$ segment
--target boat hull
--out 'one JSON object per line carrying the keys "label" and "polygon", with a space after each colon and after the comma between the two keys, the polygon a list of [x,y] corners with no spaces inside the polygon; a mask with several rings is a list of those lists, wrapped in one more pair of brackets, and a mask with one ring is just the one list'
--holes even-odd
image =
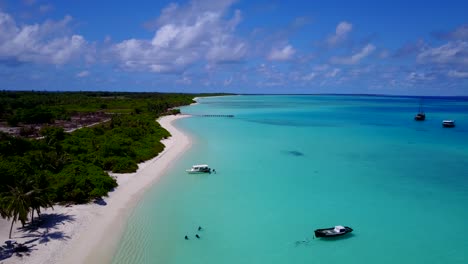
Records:
{"label": "boat hull", "polygon": [[211,168],[207,167],[209,166],[205,164],[201,165],[193,165],[192,168],[186,170],[187,173],[192,174],[200,174],[211,173]]}
{"label": "boat hull", "polygon": [[315,235],[315,237],[325,237],[323,238],[330,237],[337,237],[345,235],[352,232],[353,230],[353,229],[349,227],[345,227],[345,231],[341,232],[335,232],[333,226],[332,228],[318,229],[314,231]]}
{"label": "boat hull", "polygon": [[417,121],[424,121],[425,119],[425,114],[420,113],[418,114],[413,118]]}
{"label": "boat hull", "polygon": [[192,174],[208,174],[212,172],[209,171],[202,171],[204,172],[200,171],[194,171],[186,170],[187,173]]}
{"label": "boat hull", "polygon": [[451,120],[445,120],[442,122],[442,126],[446,128],[450,128],[455,127],[455,121]]}

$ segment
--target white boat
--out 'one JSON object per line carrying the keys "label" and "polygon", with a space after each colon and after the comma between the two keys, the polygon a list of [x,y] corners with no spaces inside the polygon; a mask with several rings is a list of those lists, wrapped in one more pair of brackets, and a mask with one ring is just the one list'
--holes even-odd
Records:
{"label": "white boat", "polygon": [[332,237],[341,236],[352,232],[353,230],[352,228],[345,226],[335,226],[335,227],[320,229],[318,229],[314,231],[315,235],[315,237]]}
{"label": "white boat", "polygon": [[455,127],[455,121],[453,120],[443,120],[442,124],[444,128],[445,127]]}
{"label": "white boat", "polygon": [[207,173],[211,173],[211,170],[208,165],[204,164],[200,164],[202,165],[193,165],[192,168],[191,168],[185,171],[191,174]]}

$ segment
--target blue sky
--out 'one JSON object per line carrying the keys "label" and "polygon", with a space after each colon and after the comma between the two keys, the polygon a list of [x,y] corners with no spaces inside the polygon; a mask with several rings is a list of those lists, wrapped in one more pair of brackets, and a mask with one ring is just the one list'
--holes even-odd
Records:
{"label": "blue sky", "polygon": [[0,0],[0,90],[32,90],[71,91],[82,90],[121,91],[196,92],[273,93],[358,93],[416,95],[468,95],[468,1],[462,1],[295,1],[247,1],[243,0],[195,1],[112,1],[70,0],[66,1],[38,0]]}

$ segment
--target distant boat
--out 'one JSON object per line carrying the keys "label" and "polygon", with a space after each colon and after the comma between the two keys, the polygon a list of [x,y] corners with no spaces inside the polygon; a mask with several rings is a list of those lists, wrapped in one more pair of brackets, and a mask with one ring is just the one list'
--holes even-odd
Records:
{"label": "distant boat", "polygon": [[417,121],[424,121],[426,117],[422,107],[422,101],[421,99],[419,106],[418,114],[413,118]]}
{"label": "distant boat", "polygon": [[345,226],[339,226],[339,225],[334,227],[322,229],[318,229],[314,231],[316,237],[335,237],[344,235],[348,233],[350,233],[354,230],[352,228]]}
{"label": "distant boat", "polygon": [[211,170],[208,165],[204,164],[201,165],[194,165],[189,169],[185,171],[189,173],[190,174],[196,174],[207,173],[211,173]]}
{"label": "distant boat", "polygon": [[443,120],[442,122],[442,126],[448,128],[456,127],[455,126],[455,121],[453,120]]}

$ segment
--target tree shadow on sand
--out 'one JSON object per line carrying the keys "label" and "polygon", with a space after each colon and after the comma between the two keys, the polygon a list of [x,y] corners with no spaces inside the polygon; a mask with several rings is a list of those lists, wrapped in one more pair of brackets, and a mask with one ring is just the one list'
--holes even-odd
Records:
{"label": "tree shadow on sand", "polygon": [[1,246],[0,247],[0,261],[2,261],[11,257],[14,255],[18,257],[29,256],[32,250],[37,250],[33,247],[37,246],[35,244],[31,245],[28,245],[24,243],[19,243],[13,242],[15,243],[5,243],[5,245]]}
{"label": "tree shadow on sand", "polygon": [[107,203],[104,199],[100,197],[100,198],[95,199],[94,202],[96,204],[101,205],[99,206],[103,206],[107,205]]}
{"label": "tree shadow on sand", "polygon": [[50,213],[52,214],[42,214],[34,223],[30,223],[19,229],[22,235],[15,238],[25,242],[19,243],[13,240],[7,240],[3,246],[0,245],[0,261],[11,257],[14,255],[21,257],[29,255],[32,250],[36,250],[37,243],[41,244],[49,242],[53,240],[68,240],[70,237],[66,235],[63,231],[57,230],[59,225],[63,225],[68,222],[72,222],[76,220],[73,216],[62,214]]}
{"label": "tree shadow on sand", "polygon": [[59,214],[55,213],[50,213],[48,214],[41,214],[40,218],[36,219],[34,223],[30,223],[26,225],[22,229],[27,232],[31,233],[36,231],[40,229],[54,229],[59,228],[56,226],[63,225],[68,222],[72,222],[75,221],[75,217],[71,215],[67,215],[62,213]]}

